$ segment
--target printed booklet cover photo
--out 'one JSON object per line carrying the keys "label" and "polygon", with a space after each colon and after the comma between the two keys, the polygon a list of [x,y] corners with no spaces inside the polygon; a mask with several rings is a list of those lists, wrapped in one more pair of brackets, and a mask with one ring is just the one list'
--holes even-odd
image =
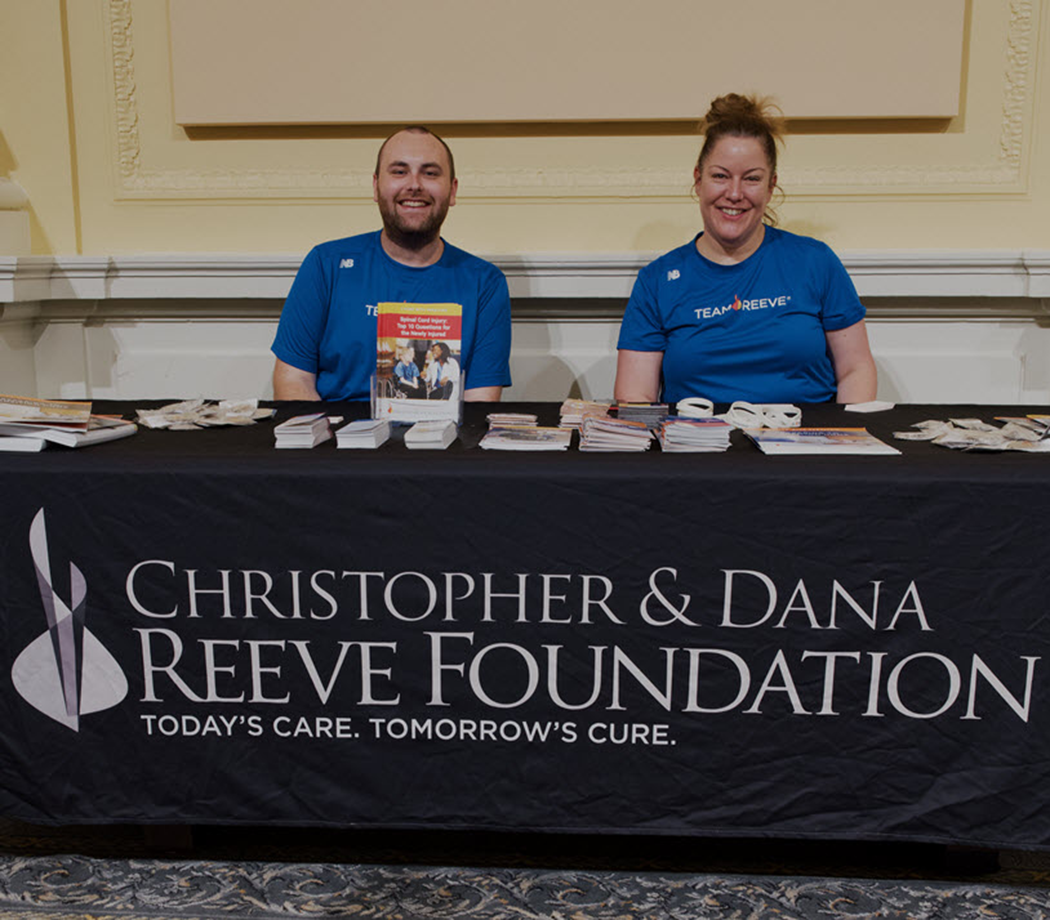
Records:
{"label": "printed booklet cover photo", "polygon": [[458,424],[461,419],[463,389],[465,382],[461,367],[462,307],[458,304],[379,303],[378,308],[375,401],[373,417],[404,422],[426,420],[451,419]]}

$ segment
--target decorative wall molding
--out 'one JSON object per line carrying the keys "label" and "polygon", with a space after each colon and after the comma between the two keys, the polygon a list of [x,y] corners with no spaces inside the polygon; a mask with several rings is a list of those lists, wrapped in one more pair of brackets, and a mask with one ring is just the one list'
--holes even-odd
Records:
{"label": "decorative wall molding", "polygon": [[[917,195],[1018,193],[1024,189],[1026,115],[1034,89],[1035,57],[1033,43],[1039,31],[1036,0],[1011,0],[1003,13],[1009,17],[1001,71],[1003,81],[997,153],[982,162],[884,165],[866,164],[782,170],[784,181],[801,194],[823,196],[839,194],[876,195],[889,191]],[[118,197],[136,199],[211,197],[236,198],[268,198],[283,197],[364,200],[371,199],[371,174],[368,168],[281,169],[239,168],[203,170],[149,166],[139,126],[131,0],[108,0],[107,11],[114,105],[117,157]],[[542,168],[493,168],[463,171],[463,199],[559,197],[681,198],[689,170],[687,166],[615,169],[565,165]]]}
{"label": "decorative wall molding", "polygon": [[[175,300],[284,300],[302,258],[292,254],[184,254],[101,256],[0,256],[0,302],[145,300],[157,303]],[[862,297],[927,299],[974,298],[1037,300],[1050,299],[1050,251],[953,251],[888,251],[843,253],[842,258]],[[658,254],[572,253],[489,256],[506,273],[512,297],[517,300],[626,300],[638,271]],[[569,313],[587,313],[582,304]],[[1025,310],[1042,310],[1042,305],[1030,304]]]}
{"label": "decorative wall molding", "polygon": [[29,199],[23,188],[17,182],[5,177],[0,177],[0,210],[21,210],[27,208]]}

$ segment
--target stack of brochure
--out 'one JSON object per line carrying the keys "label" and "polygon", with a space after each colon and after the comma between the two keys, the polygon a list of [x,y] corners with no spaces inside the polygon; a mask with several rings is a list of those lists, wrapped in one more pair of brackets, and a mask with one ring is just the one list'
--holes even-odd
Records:
{"label": "stack of brochure", "polygon": [[323,413],[316,413],[307,415],[296,416],[274,427],[276,448],[310,449],[330,439],[332,435],[329,417]]}
{"label": "stack of brochure", "polygon": [[499,412],[494,412],[487,415],[487,420],[490,428],[497,427],[505,427],[509,426],[518,427],[529,426],[533,427],[537,425],[539,419],[535,414],[523,413]]}
{"label": "stack of brochure", "polygon": [[91,402],[75,402],[0,395],[0,451],[37,452],[52,443],[74,448],[130,436],[137,432],[137,425],[117,417],[91,415]]}
{"label": "stack of brochure", "polygon": [[479,443],[483,449],[540,451],[544,450],[566,450],[570,445],[573,432],[570,428],[529,426],[516,426],[492,427]]}
{"label": "stack of brochure", "polygon": [[881,441],[863,428],[787,428],[781,429],[744,429],[744,433],[766,454],[782,455],[793,454],[867,454],[898,455],[900,451]]}
{"label": "stack of brochure", "polygon": [[618,451],[641,451],[648,450],[652,441],[652,433],[642,421],[626,421],[609,418],[586,417],[583,421],[581,432],[580,450],[609,452]]}
{"label": "stack of brochure", "polygon": [[451,420],[416,421],[405,433],[404,440],[406,447],[413,449],[445,449],[457,438],[457,428],[455,422]]}
{"label": "stack of brochure", "polygon": [[362,419],[348,423],[336,431],[337,448],[355,448],[372,449],[377,448],[388,440],[390,433],[390,422],[385,419]]}
{"label": "stack of brochure", "polygon": [[730,447],[730,436],[733,426],[721,419],[713,418],[694,419],[690,418],[672,417],[665,420],[657,433],[663,452],[722,452]]}
{"label": "stack of brochure", "polygon": [[587,417],[607,417],[610,408],[609,404],[571,398],[565,400],[560,408],[560,427],[580,429],[583,421]]}
{"label": "stack of brochure", "polygon": [[661,403],[625,403],[621,402],[614,406],[610,414],[615,413],[616,418],[623,420],[644,422],[650,430],[658,429],[669,413],[668,405]]}

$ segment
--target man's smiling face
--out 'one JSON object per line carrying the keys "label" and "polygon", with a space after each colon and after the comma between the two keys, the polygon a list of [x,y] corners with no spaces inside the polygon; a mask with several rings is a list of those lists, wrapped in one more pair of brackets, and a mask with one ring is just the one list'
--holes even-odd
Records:
{"label": "man's smiling face", "polygon": [[390,237],[401,245],[414,249],[432,242],[438,237],[449,208],[454,205],[457,183],[451,176],[451,166],[444,146],[432,135],[419,132],[402,131],[392,136],[381,151],[377,173],[374,177],[374,199],[378,204],[385,230]]}

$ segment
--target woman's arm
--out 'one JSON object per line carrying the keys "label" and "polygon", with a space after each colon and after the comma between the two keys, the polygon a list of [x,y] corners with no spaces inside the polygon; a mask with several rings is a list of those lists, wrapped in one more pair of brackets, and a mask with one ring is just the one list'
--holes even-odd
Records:
{"label": "woman's arm", "polygon": [[838,403],[854,403],[874,400],[877,390],[877,373],[868,340],[865,324],[862,320],[846,328],[825,333],[836,378]]}
{"label": "woman's arm", "polygon": [[618,353],[617,373],[614,388],[614,398],[619,402],[656,402],[659,394],[663,352],[644,352],[622,349]]}

